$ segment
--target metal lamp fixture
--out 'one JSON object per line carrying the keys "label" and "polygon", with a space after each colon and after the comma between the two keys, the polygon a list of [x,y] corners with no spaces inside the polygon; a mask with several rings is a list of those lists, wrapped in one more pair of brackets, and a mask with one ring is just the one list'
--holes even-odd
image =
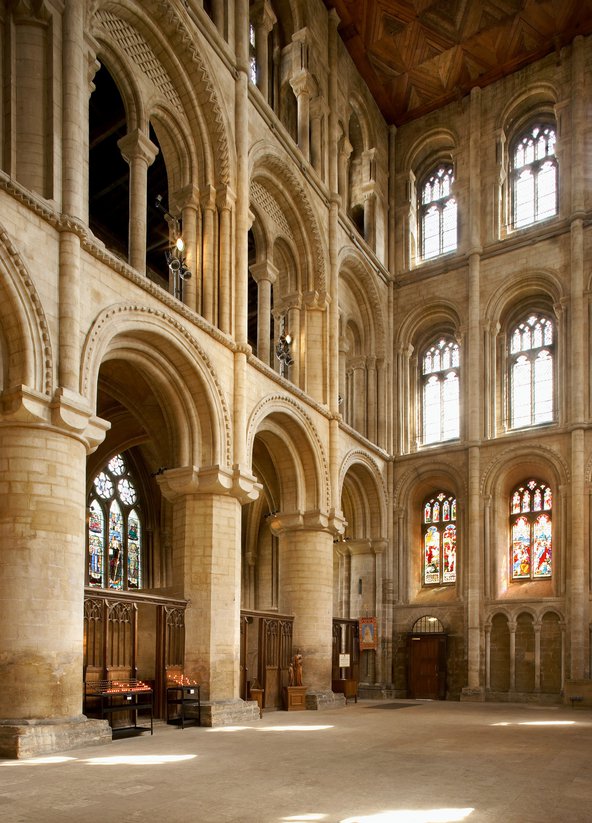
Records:
{"label": "metal lamp fixture", "polygon": [[181,225],[179,220],[172,215],[164,206],[162,202],[162,195],[157,195],[155,204],[156,208],[163,213],[168,224],[172,226],[175,237],[175,242],[173,246],[165,251],[165,256],[173,281],[173,292],[175,297],[182,301],[183,282],[191,278],[191,272],[187,267],[184,255],[185,247],[185,243],[181,234]]}

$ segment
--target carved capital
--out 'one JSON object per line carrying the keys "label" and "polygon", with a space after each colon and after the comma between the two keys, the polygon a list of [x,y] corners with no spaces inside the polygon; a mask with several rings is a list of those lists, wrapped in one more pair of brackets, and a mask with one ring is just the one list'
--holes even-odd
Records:
{"label": "carved capital", "polygon": [[277,21],[277,19],[269,0],[258,0],[250,7],[250,19],[257,32],[263,32],[268,35]]}
{"label": "carved capital", "polygon": [[138,129],[136,129],[118,140],[117,144],[124,159],[130,164],[137,159],[141,159],[145,161],[148,167],[152,164],[159,151],[158,147],[150,141],[146,135]]}
{"label": "carved capital", "polygon": [[266,260],[259,263],[254,264],[249,267],[250,273],[257,284],[263,281],[268,281],[272,284],[276,282],[279,271],[271,262]]}
{"label": "carved capital", "polygon": [[65,434],[73,436],[84,443],[89,453],[95,450],[102,442],[111,424],[93,414],[84,397],[63,388],[58,389],[53,398],[37,393],[24,385],[1,393],[0,402],[1,423],[35,424],[60,430]]}
{"label": "carved capital", "polygon": [[190,466],[163,470],[163,474],[157,475],[157,481],[165,498],[172,502],[186,495],[228,495],[236,498],[242,503],[257,499],[261,486],[252,475],[247,474],[235,468],[231,469],[214,466],[200,469]]}

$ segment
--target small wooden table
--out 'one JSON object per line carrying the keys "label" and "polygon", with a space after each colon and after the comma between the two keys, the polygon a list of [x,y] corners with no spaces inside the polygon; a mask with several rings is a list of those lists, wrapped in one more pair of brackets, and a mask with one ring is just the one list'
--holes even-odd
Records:
{"label": "small wooden table", "polygon": [[184,729],[186,718],[185,713],[186,707],[197,707],[197,716],[192,716],[187,719],[200,725],[201,719],[200,685],[180,685],[175,684],[167,687],[167,723],[172,723],[176,718],[169,718],[169,706],[179,706],[179,714],[181,729]]}

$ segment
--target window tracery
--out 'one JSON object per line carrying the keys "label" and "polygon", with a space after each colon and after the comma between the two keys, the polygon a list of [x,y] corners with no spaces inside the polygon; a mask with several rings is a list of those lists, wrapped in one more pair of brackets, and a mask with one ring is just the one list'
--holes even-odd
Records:
{"label": "window tracery", "polygon": [[554,216],[557,212],[557,162],[555,152],[556,135],[554,125],[537,123],[532,125],[517,138],[512,153],[512,215],[514,228],[521,228]]}
{"label": "window tracery", "polygon": [[455,497],[441,490],[425,500],[423,507],[422,530],[423,540],[423,585],[438,585],[455,583],[457,571],[457,530],[456,526],[457,512],[457,502]]}
{"label": "window tracery", "polygon": [[143,532],[137,488],[123,456],[119,454],[114,456],[94,479],[90,496],[88,523],[88,586],[120,590],[138,589],[142,587],[143,564],[142,559]]}
{"label": "window tracery", "polygon": [[455,250],[457,246],[457,204],[453,192],[454,176],[452,164],[441,164],[429,174],[421,186],[420,205],[419,209],[421,230],[421,255],[423,260],[428,260]]}
{"label": "window tracery", "polygon": [[535,479],[531,479],[516,487],[511,494],[510,509],[511,555],[511,580],[526,580],[548,578],[552,576],[552,518],[551,514],[553,499],[551,488],[545,483]]}
{"label": "window tracery", "polygon": [[554,330],[552,321],[547,317],[533,313],[513,328],[510,337],[511,428],[520,428],[552,422],[554,418]]}
{"label": "window tracery", "polygon": [[446,338],[441,338],[427,349],[422,358],[422,379],[423,443],[428,444],[458,438],[460,431],[459,383],[460,353],[458,343]]}

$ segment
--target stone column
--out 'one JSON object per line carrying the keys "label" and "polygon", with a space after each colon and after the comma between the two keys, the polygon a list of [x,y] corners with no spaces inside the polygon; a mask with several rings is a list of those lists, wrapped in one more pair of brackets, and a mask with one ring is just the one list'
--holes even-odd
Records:
{"label": "stone column", "polygon": [[183,302],[194,311],[198,311],[198,295],[201,291],[198,287],[200,276],[200,263],[198,251],[199,231],[199,190],[193,185],[189,185],[183,189],[175,193],[174,198],[176,206],[181,211],[181,232],[185,247],[184,255],[186,265],[192,276],[183,282]]}
{"label": "stone column", "polygon": [[[0,493],[3,501],[0,507],[0,666],[0,757],[26,757],[112,739],[107,721],[88,721],[82,713],[83,611],[86,545],[86,456],[89,445],[95,446],[102,440],[107,424],[90,417],[88,411],[67,411],[23,392],[16,402],[13,414],[4,415],[0,429]],[[61,414],[71,420],[68,427],[59,420]]]}
{"label": "stone column", "polygon": [[306,161],[310,161],[310,99],[314,85],[311,77],[308,71],[302,70],[292,78],[290,82],[297,99],[298,141],[298,145]]}
{"label": "stone column", "polygon": [[[572,680],[590,677],[588,624],[590,590],[587,557],[587,543],[589,539],[589,526],[585,519],[585,452],[585,382],[581,377],[582,364],[586,362],[588,353],[584,314],[586,300],[585,287],[586,267],[584,222],[586,214],[585,205],[585,181],[581,171],[586,162],[585,144],[586,124],[585,87],[586,83],[585,44],[583,37],[579,36],[573,42],[572,67],[572,116],[571,169],[572,196],[570,220],[571,226],[571,257],[569,269],[571,277],[569,307],[571,312],[569,379],[567,385],[570,397],[571,418],[568,422],[571,430],[571,453],[570,554],[571,560],[567,578],[567,599],[569,619],[569,676]],[[556,367],[559,389],[563,388],[560,369]]]}
{"label": "stone column", "polygon": [[141,274],[146,274],[147,213],[147,174],[148,168],[153,162],[158,152],[158,148],[154,145],[144,133],[137,129],[126,135],[117,142],[123,157],[129,165],[130,169],[129,204],[129,264]]}
{"label": "stone column", "polygon": [[272,314],[272,286],[277,279],[278,271],[274,265],[267,261],[250,266],[250,271],[258,286],[257,353],[258,358],[267,365],[270,365],[271,320]]}
{"label": "stone column", "polygon": [[216,240],[215,223],[216,211],[215,192],[212,187],[208,187],[202,198],[202,315],[210,323],[215,324],[215,300],[217,291],[215,280],[215,258]]}
{"label": "stone column", "polygon": [[[270,523],[272,529],[279,537],[279,566],[280,612],[294,615],[293,642],[293,652],[303,654],[304,664],[303,685],[307,686],[307,708],[318,709],[335,700],[331,688],[332,656],[333,576],[333,528],[328,517],[318,512],[310,512],[305,514],[278,514]],[[337,526],[341,531],[344,525],[340,522]]]}
{"label": "stone column", "polygon": [[541,689],[541,631],[542,625],[540,620],[536,620],[533,625],[535,645],[534,656],[535,681],[534,688],[535,692],[540,693]]}
{"label": "stone column", "polygon": [[52,67],[53,63],[52,18],[49,4],[45,1],[14,2],[5,5],[11,6],[13,28],[7,20],[9,59],[14,71],[13,98],[7,101],[11,111],[11,128],[7,129],[7,162],[4,168],[10,168],[19,183],[45,198],[54,197],[54,140],[52,127],[54,101]]}
{"label": "stone column", "polygon": [[514,619],[509,622],[509,649],[510,659],[509,663],[510,669],[509,676],[510,682],[509,691],[514,693],[516,686],[516,676],[515,672],[516,668],[515,650],[516,644],[516,623]]}
{"label": "stone column", "polygon": [[481,110],[480,89],[476,87],[471,90],[470,103],[470,139],[469,150],[470,164],[468,276],[468,325],[466,355],[465,401],[467,412],[465,436],[469,445],[468,454],[468,530],[467,572],[464,576],[467,608],[467,686],[462,693],[463,699],[483,699],[481,661],[481,614],[483,585],[481,556],[482,544],[480,485],[480,465],[482,370],[480,310],[480,261],[481,257],[480,234],[480,206]]}
{"label": "stone column", "polygon": [[205,705],[202,709],[202,724],[210,726],[223,725],[252,717],[251,705],[240,700],[240,621],[241,555],[241,503],[257,497],[259,488],[252,478],[240,478],[231,471],[216,467],[199,471],[190,466],[166,470],[158,479],[163,495],[173,504],[173,568],[174,588],[191,602],[185,617],[185,672],[200,682]]}
{"label": "stone column", "polygon": [[225,34],[224,29],[224,0],[212,0],[211,4],[212,14],[212,19],[218,31],[223,38]]}
{"label": "stone column", "polygon": [[232,304],[231,300],[232,290],[231,285],[232,255],[232,210],[235,198],[228,186],[218,193],[217,203],[219,215],[219,284],[218,321],[220,330],[227,334],[231,334],[232,328]]}
{"label": "stone column", "polygon": [[363,204],[364,214],[364,239],[373,251],[375,250],[376,240],[376,195],[373,184],[364,194]]}
{"label": "stone column", "polygon": [[362,356],[352,359],[350,364],[353,372],[353,402],[352,406],[353,416],[353,427],[361,434],[366,435],[367,408],[366,395],[366,359]]}
{"label": "stone column", "polygon": [[250,19],[255,31],[255,54],[257,69],[257,86],[263,95],[266,101],[270,102],[269,97],[270,93],[269,84],[269,61],[268,36],[277,20],[272,7],[268,0],[257,0],[250,9]]}
{"label": "stone column", "polygon": [[353,151],[353,146],[345,136],[343,136],[338,146],[339,156],[338,179],[339,194],[341,198],[341,202],[344,207],[347,207],[349,200],[349,173],[348,171],[350,158]]}

